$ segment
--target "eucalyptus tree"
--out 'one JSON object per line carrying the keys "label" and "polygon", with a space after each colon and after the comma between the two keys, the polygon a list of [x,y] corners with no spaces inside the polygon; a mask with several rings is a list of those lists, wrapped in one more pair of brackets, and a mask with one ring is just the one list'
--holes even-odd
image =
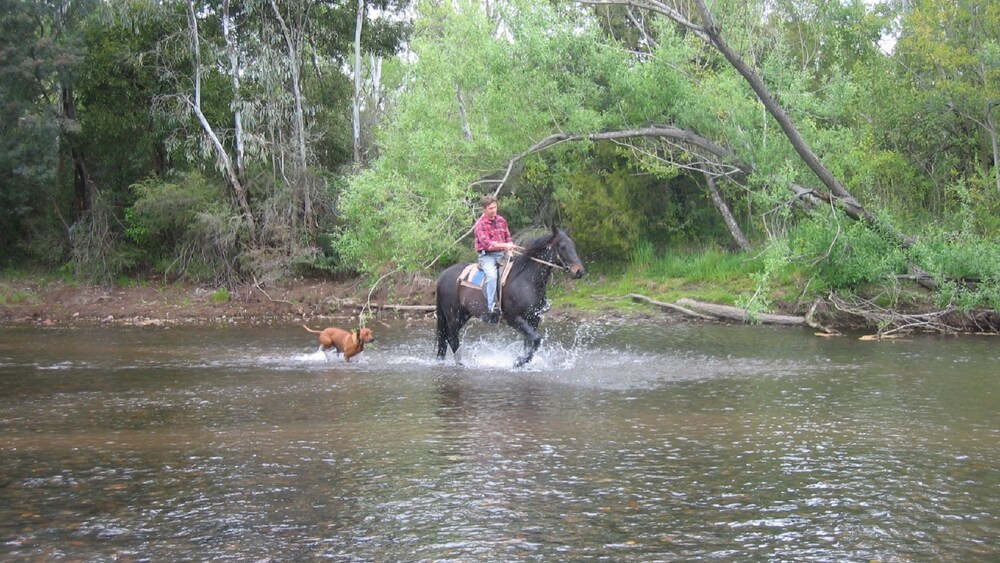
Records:
{"label": "eucalyptus tree", "polygon": [[[187,157],[188,166],[207,168],[226,188],[224,205],[214,210],[210,222],[240,234],[229,237],[229,272],[256,274],[261,281],[284,275],[294,263],[312,260],[318,253],[309,232],[335,208],[331,201],[330,172],[350,160],[350,135],[336,129],[350,124],[350,117],[337,115],[350,107],[351,95],[340,87],[348,73],[344,62],[353,48],[354,33],[346,40],[343,32],[354,29],[356,4],[293,0],[286,2],[262,0],[241,3],[189,0],[158,4],[147,13],[145,5],[118,4],[120,12],[139,19],[155,17],[174,22],[174,33],[161,36],[154,47],[140,56],[168,88],[153,99],[155,110],[174,126],[167,138],[167,148]],[[404,38],[406,26],[399,22],[370,24],[362,38],[364,52],[394,52]],[[150,219],[158,203],[155,186],[145,182],[139,192],[145,197],[142,217]],[[393,9],[406,5],[406,1],[372,1],[373,9]],[[196,216],[210,220],[204,211],[194,212]],[[164,192],[176,185],[165,180]],[[347,147],[347,151],[335,148],[338,142]],[[198,185],[182,182],[176,186]]]}

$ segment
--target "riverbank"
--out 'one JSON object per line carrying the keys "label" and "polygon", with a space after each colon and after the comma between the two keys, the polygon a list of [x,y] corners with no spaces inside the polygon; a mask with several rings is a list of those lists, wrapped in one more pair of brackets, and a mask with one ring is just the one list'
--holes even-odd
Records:
{"label": "riverbank", "polygon": [[[324,278],[296,278],[274,286],[245,286],[232,290],[179,282],[140,281],[114,287],[87,285],[39,277],[20,276],[12,278],[0,278],[0,324],[52,326],[95,325],[162,326],[212,324],[281,324],[326,319],[346,324],[356,323],[361,316],[404,316],[408,318],[433,320],[434,280],[426,277],[414,277],[388,291],[380,291],[370,295],[371,287],[356,279],[338,281]],[[575,319],[600,317],[619,318],[653,317],[682,320],[684,316],[650,303],[644,304],[627,296],[613,297],[597,294],[585,298],[578,294],[566,295],[574,286],[568,285],[561,289],[554,288],[553,306],[546,318]],[[588,306],[581,306],[581,300],[590,302]]]}
{"label": "riverbank", "polygon": [[[372,293],[370,286],[356,279],[294,278],[273,286],[245,286],[235,289],[221,289],[180,282],[136,281],[117,287],[84,285],[42,277],[21,276],[0,278],[0,324],[55,326],[92,325],[162,326],[210,324],[273,325],[324,320],[350,325],[362,318],[394,316],[433,320],[434,280],[419,275]],[[907,299],[905,310],[880,310],[868,305],[862,311],[857,301],[829,300],[807,304],[779,303],[765,321],[770,324],[801,324],[829,334],[847,330],[887,334],[915,331],[952,333],[967,332],[997,334],[1000,318],[995,311],[983,311],[973,315],[952,310],[936,310],[928,300]],[[683,299],[667,302],[636,293],[614,296],[595,293],[580,283],[560,285],[553,287],[553,308],[546,317],[566,320],[601,317],[630,318],[656,317],[666,321],[742,322],[738,310],[719,311],[723,306]]]}
{"label": "riverbank", "polygon": [[[77,324],[104,324],[148,326],[203,324],[275,324],[324,317],[348,319],[360,315],[368,302],[368,288],[355,281],[337,281],[322,279],[294,279],[272,287],[246,286],[235,289],[223,289],[179,282],[142,281],[116,287],[82,285],[63,281],[18,278],[0,280],[0,324],[36,324],[46,326],[65,326]],[[400,293],[399,304],[427,306],[433,303],[433,284],[416,282],[409,290]]]}

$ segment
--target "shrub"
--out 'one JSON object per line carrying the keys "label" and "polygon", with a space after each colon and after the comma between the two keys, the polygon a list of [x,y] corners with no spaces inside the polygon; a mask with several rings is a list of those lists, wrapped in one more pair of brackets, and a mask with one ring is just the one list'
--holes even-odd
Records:
{"label": "shrub", "polygon": [[842,219],[836,224],[823,217],[813,217],[797,225],[788,236],[793,261],[803,261],[814,266],[820,286],[835,289],[853,289],[865,284],[876,282],[905,271],[907,255],[898,243],[868,227],[865,223]]}
{"label": "shrub", "polygon": [[144,250],[156,269],[179,277],[203,282],[232,283],[238,276],[239,266],[237,258],[241,239],[245,234],[245,226],[239,215],[231,209],[220,186],[209,182],[200,173],[193,172],[182,175],[176,183],[155,178],[131,186],[139,198],[126,214],[126,233],[128,238]]}

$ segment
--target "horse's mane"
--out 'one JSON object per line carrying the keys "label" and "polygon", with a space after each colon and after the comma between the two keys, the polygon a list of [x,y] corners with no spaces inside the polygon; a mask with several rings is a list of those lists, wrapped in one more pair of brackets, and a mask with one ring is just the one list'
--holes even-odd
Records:
{"label": "horse's mane", "polygon": [[511,273],[512,277],[520,274],[530,263],[531,257],[536,256],[557,237],[559,233],[548,232],[549,233],[533,239],[521,245],[525,249],[521,255],[517,256],[514,260],[514,269]]}
{"label": "horse's mane", "polygon": [[555,233],[549,232],[548,234],[540,236],[522,245],[525,249],[524,254],[526,255],[533,256],[544,247],[548,245],[554,239]]}

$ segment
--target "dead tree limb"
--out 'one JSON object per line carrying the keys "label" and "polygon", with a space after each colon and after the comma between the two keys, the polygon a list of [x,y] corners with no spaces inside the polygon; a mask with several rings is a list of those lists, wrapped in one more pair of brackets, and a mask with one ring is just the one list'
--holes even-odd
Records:
{"label": "dead tree limb", "polygon": [[678,300],[676,304],[666,303],[638,294],[629,294],[628,297],[634,301],[648,303],[666,309],[679,312],[686,316],[704,320],[727,320],[745,323],[753,321],[765,324],[792,326],[807,326],[821,331],[827,334],[840,334],[836,331],[822,326],[812,318],[816,304],[806,317],[771,314],[762,314],[751,317],[746,310],[735,307],[700,302],[684,298]]}
{"label": "dead tree limb", "polygon": [[655,300],[643,295],[635,294],[629,294],[628,297],[635,301],[639,301],[644,302],[663,308],[679,312],[687,316],[705,320],[715,320],[713,317],[696,312],[681,306]]}
{"label": "dead tree limb", "polygon": [[676,301],[679,305],[688,307],[720,319],[739,321],[744,323],[757,322],[764,324],[795,326],[808,326],[805,317],[774,314],[762,314],[751,316],[744,308],[700,302],[685,298]]}
{"label": "dead tree limb", "polygon": [[946,334],[970,333],[985,334],[1000,334],[1000,315],[991,310],[976,310],[964,312],[950,306],[940,310],[910,314],[887,309],[879,305],[872,299],[854,297],[846,298],[831,294],[829,301],[841,312],[861,319],[869,326],[875,329],[878,337],[919,332]]}

